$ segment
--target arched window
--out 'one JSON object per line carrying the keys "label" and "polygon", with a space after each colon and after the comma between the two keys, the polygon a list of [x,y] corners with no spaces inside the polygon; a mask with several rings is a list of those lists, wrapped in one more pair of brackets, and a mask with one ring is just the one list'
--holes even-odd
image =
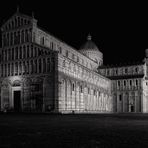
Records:
{"label": "arched window", "polygon": [[138,71],[138,67],[136,67],[135,70],[136,74]]}
{"label": "arched window", "polygon": [[25,42],[28,42],[29,41],[29,37],[28,30],[25,30]]}
{"label": "arched window", "polygon": [[22,30],[21,35],[21,43],[24,43],[24,30]]}
{"label": "arched window", "polygon": [[3,76],[7,76],[7,64],[5,64],[5,75]]}
{"label": "arched window", "polygon": [[19,59],[22,59],[22,47],[20,47],[19,50]]}
{"label": "arched window", "polygon": [[12,62],[11,69],[11,74],[13,77],[14,73],[14,64]]}
{"label": "arched window", "polygon": [[3,67],[3,63],[1,66],[1,75],[3,78],[3,69],[4,71]]}
{"label": "arched window", "polygon": [[12,58],[10,59],[14,60],[14,48],[12,48]]}
{"label": "arched window", "polygon": [[50,72],[51,67],[50,69],[51,63],[50,62],[50,58],[48,58],[47,61],[47,72]]}
{"label": "arched window", "polygon": [[37,58],[34,62],[34,72],[37,73]]}
{"label": "arched window", "polygon": [[30,51],[29,48],[29,44],[27,47],[27,58],[31,57],[30,56],[30,52],[29,54]]}
{"label": "arched window", "polygon": [[19,75],[21,75],[22,71],[22,64],[23,63],[19,62]]}
{"label": "arched window", "polygon": [[18,47],[16,47],[15,50],[15,59],[18,59]]}
{"label": "arched window", "polygon": [[43,60],[43,71],[45,74],[46,70],[46,62],[44,58]]}
{"label": "arched window", "polygon": [[41,59],[39,59],[39,73],[43,72],[42,71],[42,66]]}
{"label": "arched window", "polygon": [[116,81],[118,82],[118,87],[120,87],[120,81]]}
{"label": "arched window", "polygon": [[8,49],[8,60],[11,60],[11,49]]}
{"label": "arched window", "polygon": [[21,18],[21,26],[24,25],[23,22],[23,18]]}
{"label": "arched window", "polygon": [[132,84],[132,80],[130,80],[130,87]]}
{"label": "arched window", "polygon": [[73,82],[72,85],[72,91],[75,91],[75,86]]}
{"label": "arched window", "polygon": [[18,27],[21,25],[20,18],[19,16],[18,19]]}
{"label": "arched window", "polygon": [[14,44],[17,44],[17,34],[18,33],[14,32]]}
{"label": "arched window", "polygon": [[10,76],[10,62],[8,65],[8,76]]}
{"label": "arched window", "polygon": [[37,47],[34,47],[34,57],[37,57]]}
{"label": "arched window", "polygon": [[7,61],[7,50],[5,50],[5,61]]}
{"label": "arched window", "polygon": [[126,86],[126,81],[124,79],[124,86]]}
{"label": "arched window", "polygon": [[90,88],[88,86],[88,94],[90,94]]}
{"label": "arched window", "polygon": [[22,62],[22,74],[25,74],[25,62]]}
{"label": "arched window", "polygon": [[27,20],[25,18],[24,23],[26,26],[27,24]]}
{"label": "arched window", "polygon": [[9,46],[10,40],[9,41],[10,37],[8,32],[7,35],[7,46]]}
{"label": "arched window", "polygon": [[17,27],[18,23],[17,22],[17,18],[15,18],[15,27]]}
{"label": "arched window", "polygon": [[16,61],[15,66],[15,75],[18,75],[18,63]]}
{"label": "arched window", "polygon": [[14,22],[12,20],[11,25],[13,29],[14,27]]}
{"label": "arched window", "polygon": [[138,86],[138,80],[136,78],[136,86]]}
{"label": "arched window", "polygon": [[20,31],[18,31],[17,35],[18,33],[17,38],[17,44],[20,44]]}
{"label": "arched window", "polygon": [[23,46],[23,58],[26,58],[26,46]]}
{"label": "arched window", "polygon": [[10,38],[10,45],[13,45],[13,33],[11,31]]}
{"label": "arched window", "polygon": [[80,88],[80,92],[83,93],[83,88],[81,84]]}
{"label": "arched window", "polygon": [[31,69],[30,73],[32,74],[34,72],[33,65],[33,60],[31,60],[30,65],[31,67],[30,71]]}
{"label": "arched window", "polygon": [[27,71],[27,74],[29,74],[30,70],[29,72],[30,68],[29,70],[29,61],[27,61],[27,69],[26,67]]}
{"label": "arched window", "polygon": [[68,53],[69,54],[67,50],[66,52],[66,57],[68,57]]}
{"label": "arched window", "polygon": [[33,45],[31,45],[31,52],[30,50],[31,54],[31,57],[33,57],[33,51],[34,53],[33,49]]}
{"label": "arched window", "polygon": [[94,97],[96,94],[96,90],[94,90]]}

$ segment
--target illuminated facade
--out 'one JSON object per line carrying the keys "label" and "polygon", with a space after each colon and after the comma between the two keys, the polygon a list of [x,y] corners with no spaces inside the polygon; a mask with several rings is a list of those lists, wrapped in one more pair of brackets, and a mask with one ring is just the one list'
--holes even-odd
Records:
{"label": "illuminated facade", "polygon": [[30,17],[22,14],[20,12],[16,12],[10,19],[3,24],[1,28],[2,36],[2,47],[0,51],[1,58],[0,67],[0,98],[0,104],[1,110],[23,111],[40,112],[47,112],[45,111],[54,112],[69,113],[73,112],[77,113],[90,112],[112,112],[111,82],[110,80],[97,73],[97,69],[99,65],[102,65],[103,61],[102,53],[98,50],[95,44],[91,40],[91,36],[88,36],[88,42],[81,48],[80,52],[76,50],[72,47],[61,41],[45,31],[44,31],[37,26],[37,21],[34,17]]}
{"label": "illuminated facade", "polygon": [[146,53],[146,57],[144,62],[139,64],[133,65],[108,67],[103,65],[103,55],[92,40],[90,35],[88,35],[86,43],[78,50],[77,50],[37,26],[37,20],[33,17],[27,16],[17,11],[12,17],[3,24],[1,28],[2,36],[2,48],[0,48],[0,110],[2,111],[7,110],[21,112],[19,111],[28,112],[48,112],[71,113],[101,113],[124,112],[148,112],[148,91],[147,68],[147,50]]}

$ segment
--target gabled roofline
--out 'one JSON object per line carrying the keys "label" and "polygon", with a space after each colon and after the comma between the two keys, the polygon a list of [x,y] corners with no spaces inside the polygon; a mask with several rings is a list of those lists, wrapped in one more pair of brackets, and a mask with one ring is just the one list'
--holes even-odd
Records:
{"label": "gabled roofline", "polygon": [[16,12],[8,18],[1,26],[2,29],[4,25],[9,22],[9,20],[15,16],[21,16],[27,18],[31,19],[29,20],[34,19],[36,22],[37,20],[35,18],[28,15],[22,14],[24,13]]}

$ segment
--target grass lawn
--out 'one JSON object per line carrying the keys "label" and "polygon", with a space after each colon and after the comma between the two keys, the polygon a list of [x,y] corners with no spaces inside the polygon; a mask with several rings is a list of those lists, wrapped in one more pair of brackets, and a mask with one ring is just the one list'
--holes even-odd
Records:
{"label": "grass lawn", "polygon": [[137,148],[144,148],[148,147],[148,114],[101,114],[97,115],[93,114],[89,115],[84,114],[82,115],[61,115],[39,114],[0,114],[0,147],[7,148],[11,147],[18,148],[27,148],[31,147],[34,148],[38,147],[43,148],[119,148],[123,147],[128,148],[126,147]]}

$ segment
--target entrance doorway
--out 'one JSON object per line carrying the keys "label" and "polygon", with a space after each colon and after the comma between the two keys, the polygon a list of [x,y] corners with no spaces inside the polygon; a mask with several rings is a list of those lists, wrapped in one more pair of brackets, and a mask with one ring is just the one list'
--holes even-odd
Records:
{"label": "entrance doorway", "polygon": [[21,91],[14,91],[14,111],[16,112],[20,112],[21,110]]}
{"label": "entrance doorway", "polygon": [[130,108],[131,112],[134,112],[134,105],[131,105],[131,110]]}

